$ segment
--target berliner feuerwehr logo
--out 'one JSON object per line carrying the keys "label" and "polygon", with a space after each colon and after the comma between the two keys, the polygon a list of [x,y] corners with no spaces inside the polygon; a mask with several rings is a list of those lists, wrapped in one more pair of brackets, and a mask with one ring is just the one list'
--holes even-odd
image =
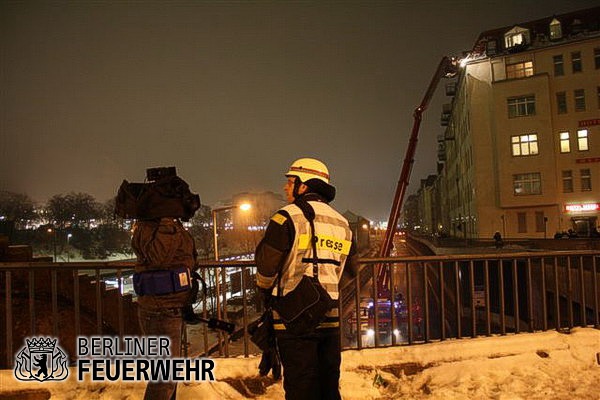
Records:
{"label": "berliner feuerwehr logo", "polygon": [[66,379],[69,371],[67,365],[68,358],[63,350],[57,344],[57,339],[47,338],[34,338],[26,338],[26,343],[17,354],[15,361],[15,366],[14,375],[18,380],[27,381],[31,381],[36,380],[41,382],[53,380],[58,381]]}

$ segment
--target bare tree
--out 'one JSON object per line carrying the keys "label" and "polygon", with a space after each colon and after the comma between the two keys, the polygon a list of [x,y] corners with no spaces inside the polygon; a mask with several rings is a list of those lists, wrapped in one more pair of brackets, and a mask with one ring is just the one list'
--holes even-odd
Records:
{"label": "bare tree", "polygon": [[52,197],[48,202],[46,206],[47,214],[50,220],[57,224],[63,230],[66,226],[81,227],[90,227],[90,222],[101,217],[101,207],[94,197],[85,193],[76,193],[72,192],[65,195],[59,194]]}

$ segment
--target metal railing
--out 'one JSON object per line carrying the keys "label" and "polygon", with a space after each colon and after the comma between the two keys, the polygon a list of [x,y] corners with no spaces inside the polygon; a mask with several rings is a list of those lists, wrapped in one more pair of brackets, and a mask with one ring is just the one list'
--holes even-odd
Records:
{"label": "metal railing", "polygon": [[[342,345],[345,349],[389,346],[484,335],[569,329],[575,326],[599,326],[599,251],[558,252],[385,258],[365,258],[360,260],[361,268],[358,279],[343,291],[340,298]],[[129,277],[133,270],[134,263],[117,262],[61,263],[30,262],[26,263],[0,263],[1,321],[0,368],[12,367],[15,352],[23,343],[25,336],[50,335],[57,337],[69,354],[76,354],[68,345],[79,335],[139,335],[135,299],[129,292]],[[199,265],[201,275],[208,284],[206,297],[197,303],[197,310],[205,317],[216,317],[235,321],[237,329],[232,336],[211,331],[203,324],[186,327],[184,351],[190,356],[217,354],[224,356],[256,353],[247,333],[247,324],[259,316],[263,307],[255,291],[253,262],[204,262]],[[388,298],[378,298],[378,268],[387,268],[390,285]]]}

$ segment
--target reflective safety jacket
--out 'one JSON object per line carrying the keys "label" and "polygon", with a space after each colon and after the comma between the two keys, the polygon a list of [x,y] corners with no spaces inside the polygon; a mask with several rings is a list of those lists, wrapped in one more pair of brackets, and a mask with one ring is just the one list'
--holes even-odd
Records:
{"label": "reflective safety jacket", "polygon": [[[265,239],[259,244],[256,255],[257,269],[257,285],[262,288],[271,290],[272,296],[284,295],[295,289],[303,275],[313,276],[313,251],[311,243],[311,230],[309,222],[297,205],[289,204],[278,211],[271,219]],[[339,296],[339,283],[348,257],[354,250],[352,243],[352,233],[347,220],[327,203],[319,201],[307,201],[313,207],[315,214],[314,225],[315,229],[318,270],[318,278],[321,284],[325,288],[332,299],[337,300]],[[286,232],[286,224],[291,237],[289,247],[283,252],[279,252],[277,248],[270,247],[269,231]],[[338,309],[334,308],[327,314],[328,318],[320,327],[330,327],[339,326]],[[275,315],[275,329],[283,328],[282,324],[277,324],[277,315]],[[279,285],[277,285],[277,272],[281,274]]]}

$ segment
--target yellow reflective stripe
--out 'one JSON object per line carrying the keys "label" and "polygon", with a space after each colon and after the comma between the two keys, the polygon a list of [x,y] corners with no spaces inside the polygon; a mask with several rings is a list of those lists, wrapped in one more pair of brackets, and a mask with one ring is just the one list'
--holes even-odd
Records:
{"label": "yellow reflective stripe", "polygon": [[[348,255],[350,250],[351,245],[351,241],[346,240],[337,238],[331,236],[323,235],[317,235],[317,249],[327,250],[339,254]],[[310,244],[310,235],[305,234],[299,235],[298,242],[298,249],[308,249]]]}
{"label": "yellow reflective stripe", "polygon": [[277,213],[271,217],[271,220],[275,222],[280,225],[283,225],[287,219],[286,217],[278,213]]}

